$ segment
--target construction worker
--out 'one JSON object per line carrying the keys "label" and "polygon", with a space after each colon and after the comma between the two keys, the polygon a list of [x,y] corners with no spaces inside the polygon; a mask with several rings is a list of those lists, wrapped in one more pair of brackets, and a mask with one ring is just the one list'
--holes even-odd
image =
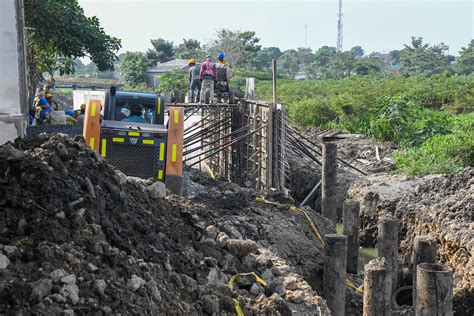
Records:
{"label": "construction worker", "polygon": [[211,55],[207,55],[205,60],[201,67],[200,74],[200,79],[202,80],[200,98],[201,104],[205,98],[206,90],[209,89],[210,97],[210,101],[212,104],[214,97],[214,82],[217,76],[216,67],[215,63],[214,63]]}
{"label": "construction worker", "polygon": [[[196,60],[194,59],[190,59],[188,63],[189,67],[189,78],[190,88],[189,99],[190,103],[197,102],[197,100],[200,100],[201,83],[200,74],[201,67],[198,65],[196,65]],[[197,87],[197,95],[195,100],[195,98],[194,91]]]}
{"label": "construction worker", "polygon": [[151,123],[142,117],[142,113],[143,109],[142,105],[137,103],[135,103],[131,105],[130,112],[130,116],[122,120],[124,122],[144,123]]}
{"label": "construction worker", "polygon": [[231,70],[230,66],[225,60],[225,53],[222,52],[217,55],[218,59],[218,62],[216,66],[218,68],[225,68],[226,70],[226,74],[227,80],[229,80],[231,76]]}
{"label": "construction worker", "polygon": [[85,111],[86,105],[84,102],[80,107],[79,113],[76,119],[77,119],[77,125],[83,126],[84,124]]}
{"label": "construction worker", "polygon": [[41,124],[48,124],[49,114],[53,111],[45,98],[40,98],[38,105],[39,106],[36,113],[37,117],[37,122]]}
{"label": "construction worker", "polygon": [[53,100],[53,96],[51,92],[46,92],[45,94],[45,98],[53,109],[56,111],[60,108],[59,107],[58,103]]}
{"label": "construction worker", "polygon": [[215,87],[214,89],[218,99],[218,102],[221,102],[220,98],[224,99],[223,94],[229,92],[229,79],[231,74],[230,72],[231,70],[229,66],[226,62],[224,58],[225,58],[225,54],[222,52],[217,55],[218,59],[218,63],[216,65],[217,75],[215,83]]}

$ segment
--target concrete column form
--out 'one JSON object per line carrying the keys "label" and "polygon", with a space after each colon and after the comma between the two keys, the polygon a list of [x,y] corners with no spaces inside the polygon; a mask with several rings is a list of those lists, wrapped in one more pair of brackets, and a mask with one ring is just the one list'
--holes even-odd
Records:
{"label": "concrete column form", "polygon": [[324,284],[324,297],[333,316],[344,316],[345,314],[346,273],[347,237],[339,234],[325,234],[324,257],[323,284]]}
{"label": "concrete column form", "polygon": [[358,272],[359,235],[359,231],[360,219],[359,221],[360,208],[359,203],[354,201],[345,201],[343,205],[343,234],[347,236],[347,273],[357,274]]}
{"label": "concrete column form", "polygon": [[412,261],[413,265],[413,307],[416,303],[416,294],[417,272],[417,268],[418,264],[423,263],[436,263],[437,255],[437,243],[436,238],[428,236],[417,236],[414,238],[413,255]]}
{"label": "concrete column form", "polygon": [[370,261],[364,268],[364,282],[363,305],[363,316],[391,316],[391,287],[392,289],[391,280],[391,275],[388,267],[385,258],[377,258]]}
{"label": "concrete column form", "polygon": [[435,263],[420,263],[417,267],[417,298],[415,308],[415,316],[449,316],[453,315],[453,270],[448,266]]}
{"label": "concrete column form", "polygon": [[379,219],[378,226],[378,238],[377,236],[378,244],[377,246],[378,250],[378,256],[384,258],[387,264],[391,274],[392,278],[392,293],[397,288],[398,270],[398,231],[400,224],[399,220],[393,217],[383,217]]}

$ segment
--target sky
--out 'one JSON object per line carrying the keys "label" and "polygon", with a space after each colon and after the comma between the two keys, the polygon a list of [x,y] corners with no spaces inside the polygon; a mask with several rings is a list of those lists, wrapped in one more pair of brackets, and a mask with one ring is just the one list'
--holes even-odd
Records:
{"label": "sky", "polygon": [[[194,38],[205,44],[212,39],[217,29],[226,28],[233,30],[254,30],[263,47],[276,46],[283,50],[301,47],[309,47],[314,50],[324,45],[336,46],[337,34],[338,0],[308,0],[304,1],[258,0],[251,1],[247,0],[236,1],[226,0],[215,1],[111,0],[78,0],[87,16],[97,16],[107,34],[123,39],[121,52],[130,51],[144,51],[151,47],[150,39],[162,38],[172,41],[177,45],[185,38]],[[450,54],[457,55],[461,47],[465,47],[474,37],[474,0],[370,0],[343,0],[343,48],[347,50],[356,45],[360,45],[368,53],[375,51],[386,53],[394,49],[402,49],[403,45],[409,43],[412,36],[423,37],[424,41],[431,44],[444,43],[450,47]],[[305,25],[307,29],[305,45]]]}

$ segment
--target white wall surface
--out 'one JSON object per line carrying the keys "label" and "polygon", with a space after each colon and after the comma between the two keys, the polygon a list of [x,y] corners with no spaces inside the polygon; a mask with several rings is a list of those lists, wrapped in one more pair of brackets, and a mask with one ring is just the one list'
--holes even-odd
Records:
{"label": "white wall surface", "polygon": [[0,0],[0,34],[1,38],[0,51],[0,115],[21,115],[20,96],[20,90],[19,80],[20,82],[19,65],[18,34],[17,30],[16,13],[16,0]]}

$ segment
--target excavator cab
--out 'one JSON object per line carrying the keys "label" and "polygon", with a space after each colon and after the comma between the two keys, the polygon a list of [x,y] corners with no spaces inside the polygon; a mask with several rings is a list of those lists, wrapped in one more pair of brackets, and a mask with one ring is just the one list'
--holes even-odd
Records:
{"label": "excavator cab", "polygon": [[100,153],[110,163],[129,176],[134,176],[144,178],[154,178],[164,182],[167,130],[164,124],[164,96],[151,93],[117,91],[114,86],[107,92],[105,100],[104,117],[101,126],[101,138]]}

